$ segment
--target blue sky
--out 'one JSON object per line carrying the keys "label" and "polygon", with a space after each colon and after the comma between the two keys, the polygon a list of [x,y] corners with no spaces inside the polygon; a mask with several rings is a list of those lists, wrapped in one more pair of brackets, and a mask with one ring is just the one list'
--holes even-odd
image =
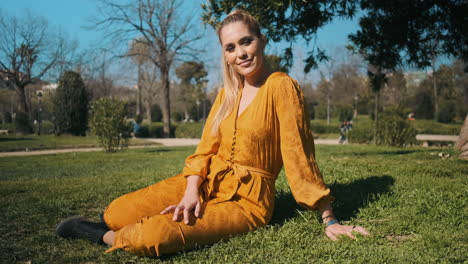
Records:
{"label": "blue sky", "polygon": [[[69,37],[78,41],[79,45],[79,49],[86,49],[98,43],[102,40],[102,33],[100,32],[86,30],[84,26],[89,25],[89,19],[96,14],[97,3],[92,0],[0,0],[0,7],[5,12],[11,15],[21,16],[27,8],[35,14],[40,15],[46,18],[51,26],[57,26],[63,29],[67,33]],[[331,24],[319,30],[317,38],[317,44],[331,53],[338,47],[341,47],[347,44],[347,34],[354,32],[358,29],[358,23],[357,19],[351,20],[340,20],[335,21]],[[215,83],[219,72],[216,72],[219,67],[219,57],[220,51],[213,30],[208,29],[205,33],[204,43],[198,43],[211,52],[205,54],[207,67],[210,72],[210,83]],[[189,10],[191,15],[200,17],[202,11],[199,4],[205,1],[201,0],[189,1],[187,0],[181,0],[185,10]],[[303,75],[301,68],[300,55],[297,56],[296,62],[291,73],[293,77],[298,78]],[[284,44],[278,44],[270,43],[269,52],[273,52],[280,53]],[[308,51],[300,40],[295,48],[299,54],[305,54]],[[314,81],[318,77],[317,70],[308,75],[307,79]],[[200,18],[194,21],[203,28]]]}

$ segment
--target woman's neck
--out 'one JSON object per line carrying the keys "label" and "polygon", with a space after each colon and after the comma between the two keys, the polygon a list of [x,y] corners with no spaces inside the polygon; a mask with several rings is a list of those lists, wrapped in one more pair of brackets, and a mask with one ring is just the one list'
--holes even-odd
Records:
{"label": "woman's neck", "polygon": [[265,81],[271,73],[271,70],[266,68],[262,68],[258,73],[253,76],[249,78],[244,78],[244,87],[248,86],[251,87],[255,87],[257,88],[261,86]]}

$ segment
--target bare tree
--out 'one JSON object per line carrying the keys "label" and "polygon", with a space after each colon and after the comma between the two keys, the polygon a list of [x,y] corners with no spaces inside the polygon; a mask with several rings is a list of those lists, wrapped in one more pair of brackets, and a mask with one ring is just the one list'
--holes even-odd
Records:
{"label": "bare tree", "polygon": [[464,124],[460,132],[460,135],[458,140],[456,144],[456,150],[457,148],[460,152],[459,158],[468,160],[468,113],[465,118]]}
{"label": "bare tree", "polygon": [[[169,91],[170,87],[169,73],[177,55],[189,55],[195,52],[192,44],[202,37],[198,34],[194,34],[192,19],[188,17],[183,17],[179,15],[181,5],[175,0],[137,0],[131,1],[101,0],[100,14],[95,24],[95,28],[107,32],[107,38],[114,43],[125,43],[125,41],[135,40],[148,48],[148,54],[133,53],[137,55],[147,56],[150,61],[159,69],[162,87],[162,110],[164,126],[164,132],[167,137],[170,133],[170,95]],[[134,37],[141,36],[141,40]]]}
{"label": "bare tree", "polygon": [[31,118],[31,111],[30,106],[26,97],[25,87],[41,79],[55,67],[60,66],[65,63],[66,59],[67,50],[70,46],[65,39],[63,33],[51,31],[45,18],[27,12],[22,19],[2,13],[0,9],[0,71],[6,78],[0,81],[5,82],[7,86],[15,90],[18,96],[20,109]]}

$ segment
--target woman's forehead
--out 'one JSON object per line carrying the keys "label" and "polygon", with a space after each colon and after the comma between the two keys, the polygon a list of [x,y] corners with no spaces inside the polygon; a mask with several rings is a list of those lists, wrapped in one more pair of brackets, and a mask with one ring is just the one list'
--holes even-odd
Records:
{"label": "woman's forehead", "polygon": [[236,22],[225,25],[221,30],[220,33],[220,39],[222,44],[225,44],[235,42],[246,36],[253,35],[249,27],[245,23],[241,22]]}

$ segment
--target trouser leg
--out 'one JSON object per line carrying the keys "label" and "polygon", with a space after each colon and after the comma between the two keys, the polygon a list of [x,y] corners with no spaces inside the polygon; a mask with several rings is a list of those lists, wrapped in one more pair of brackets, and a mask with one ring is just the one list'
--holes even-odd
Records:
{"label": "trouser leg", "polygon": [[192,215],[188,226],[182,222],[174,222],[172,219],[172,214],[164,215],[159,214],[149,217],[143,217],[139,222],[125,226],[116,232],[116,237],[114,245],[107,252],[120,248],[135,254],[150,256],[158,256],[175,252],[194,248],[198,246],[209,245],[238,234],[244,233],[250,230],[257,228],[245,215],[243,210],[236,202],[229,201],[225,202],[212,204],[208,203],[203,204],[202,214],[201,218],[196,218]]}
{"label": "trouser leg", "polygon": [[186,183],[185,177],[178,175],[144,188],[124,195],[116,199],[110,203],[104,212],[103,218],[108,227],[113,231],[117,231],[125,226],[139,222],[142,218],[159,214],[163,210],[170,205],[175,205],[179,203],[182,198],[185,191]]}

